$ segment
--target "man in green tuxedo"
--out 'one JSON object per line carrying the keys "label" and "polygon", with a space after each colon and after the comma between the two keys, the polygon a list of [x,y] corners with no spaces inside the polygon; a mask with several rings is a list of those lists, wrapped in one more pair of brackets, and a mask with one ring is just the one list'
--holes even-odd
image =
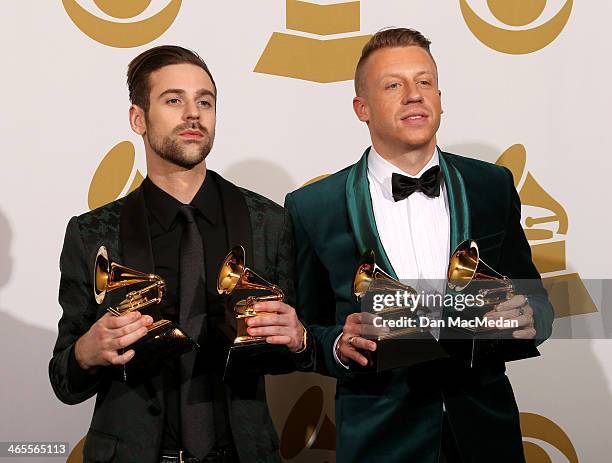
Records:
{"label": "man in green tuxedo", "polygon": [[358,162],[326,178],[287,195],[285,205],[291,215],[295,230],[297,265],[297,304],[316,341],[315,371],[338,378],[336,400],[337,462],[354,462],[524,462],[518,408],[505,370],[504,355],[493,356],[472,366],[459,355],[377,373],[361,371],[353,365],[368,365],[363,351],[376,351],[377,343],[361,336],[363,327],[359,306],[352,295],[352,278],[362,252],[374,249],[378,265],[394,278],[445,279],[450,253],[465,239],[476,239],[482,259],[503,275],[529,282],[529,299],[520,293],[497,307],[490,318],[514,319],[518,325],[512,343],[540,343],[551,335],[553,311],[531,257],[530,249],[520,224],[521,206],[510,171],[500,166],[444,152],[437,147],[436,136],[442,112],[437,68],[429,48],[430,42],[416,30],[392,29],[376,33],[364,48],[356,70],[354,110],[359,119],[367,124],[373,142]]}

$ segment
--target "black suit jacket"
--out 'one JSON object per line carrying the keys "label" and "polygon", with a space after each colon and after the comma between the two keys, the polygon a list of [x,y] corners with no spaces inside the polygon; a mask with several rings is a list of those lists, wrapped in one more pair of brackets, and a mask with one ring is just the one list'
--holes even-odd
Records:
{"label": "black suit jacket", "polygon": [[[157,462],[163,427],[163,412],[162,377],[159,373],[122,380],[122,367],[102,367],[94,377],[71,365],[74,344],[107,309],[121,301],[126,291],[119,290],[109,293],[102,305],[97,305],[93,297],[93,264],[98,247],[105,244],[112,259],[131,268],[153,273],[154,265],[142,189],[139,188],[126,197],[69,220],[60,261],[61,276],[59,298],[63,311],[59,324],[59,334],[49,366],[51,384],[58,398],[68,404],[77,404],[97,394],[96,403],[91,425],[86,437],[84,456],[85,462]],[[282,207],[255,193],[235,186],[212,171],[207,172],[217,180],[221,194],[230,248],[240,244],[246,248],[246,264],[255,269],[265,278],[281,287],[285,293],[287,302],[292,303],[294,298],[293,277],[293,239],[291,223]],[[278,461],[278,439],[266,405],[264,377],[251,375],[242,377],[228,386],[228,414],[233,437],[240,460],[246,462]],[[279,356],[279,365],[275,373],[286,372],[308,364],[312,355],[310,348],[305,354]]]}

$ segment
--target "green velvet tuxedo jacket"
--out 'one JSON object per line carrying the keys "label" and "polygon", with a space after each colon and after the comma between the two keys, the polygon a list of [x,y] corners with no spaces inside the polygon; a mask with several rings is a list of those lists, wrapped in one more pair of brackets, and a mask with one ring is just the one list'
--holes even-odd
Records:
{"label": "green velvet tuxedo jacket", "polygon": [[[398,462],[437,463],[439,459],[443,401],[464,462],[524,462],[518,411],[502,358],[489,360],[474,367],[457,357],[433,361],[408,368],[400,368],[378,374],[353,372],[337,364],[333,356],[333,345],[348,315],[361,309],[352,294],[352,280],[360,255],[371,248],[375,251],[378,265],[389,274],[397,278],[377,232],[367,177],[367,150],[358,162],[326,178],[288,194],[285,203],[294,224],[297,267],[297,306],[317,343],[314,371],[338,378],[336,400],[337,462]],[[482,259],[499,272],[513,279],[525,279],[530,281],[529,298],[534,309],[538,343],[549,337],[552,329],[553,311],[531,257],[530,248],[520,224],[521,206],[510,172],[506,168],[440,151],[440,165],[448,195],[450,218],[450,254],[460,242],[469,238],[477,241]]]}

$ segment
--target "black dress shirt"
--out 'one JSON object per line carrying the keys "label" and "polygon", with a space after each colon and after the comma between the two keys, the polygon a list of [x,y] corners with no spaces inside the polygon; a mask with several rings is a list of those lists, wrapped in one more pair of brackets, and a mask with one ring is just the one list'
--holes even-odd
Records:
{"label": "black dress shirt", "polygon": [[[226,445],[231,442],[225,402],[224,387],[218,374],[223,340],[218,338],[218,331],[213,326],[222,319],[224,312],[224,299],[216,292],[216,281],[219,268],[228,250],[226,228],[224,220],[221,196],[218,187],[212,175],[207,175],[201,187],[190,203],[196,209],[196,222],[202,236],[205,258],[207,315],[208,323],[208,339],[199,339],[200,348],[217,355],[198,356],[210,363],[203,367],[210,372],[211,389],[215,403],[215,424],[216,446]],[[180,282],[179,267],[180,247],[183,225],[179,212],[182,203],[158,187],[147,176],[142,185],[148,216],[148,222],[156,274],[162,277],[166,283],[166,292],[159,308],[164,318],[177,322],[179,318],[179,286]],[[167,450],[177,450],[182,448],[180,442],[179,369],[177,360],[165,362],[163,369],[165,410],[164,429],[161,448]]]}

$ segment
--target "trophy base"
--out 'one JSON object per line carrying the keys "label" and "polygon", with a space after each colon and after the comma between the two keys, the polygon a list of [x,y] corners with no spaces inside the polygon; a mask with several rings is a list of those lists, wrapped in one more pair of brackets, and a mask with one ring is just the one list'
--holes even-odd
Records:
{"label": "trophy base", "polygon": [[441,343],[450,355],[469,363],[470,368],[495,361],[502,361],[507,362],[540,356],[539,352],[535,345],[535,341],[531,339],[517,339],[511,338],[511,330],[490,330],[476,333],[461,329],[454,328],[446,330]]}
{"label": "trophy base", "polygon": [[160,360],[177,357],[190,351],[198,349],[199,345],[190,337],[177,325],[170,321],[161,319],[149,326],[147,334],[132,345],[128,346],[125,350],[133,349],[135,353],[134,357],[129,363],[125,365],[124,374],[124,379],[127,380],[128,373],[132,370],[141,372],[160,364]]}
{"label": "trophy base", "polygon": [[[518,328],[499,329],[495,327],[482,326],[474,327],[453,327],[445,330],[442,337],[444,346],[451,355],[457,357],[466,362],[472,367],[498,360],[507,362],[540,356],[533,340],[523,340],[513,338],[512,333]],[[488,305],[463,312],[459,316],[464,320],[473,320],[479,318],[484,318],[486,314],[494,310],[494,305]]]}
{"label": "trophy base", "polygon": [[372,352],[359,350],[368,360],[368,365],[364,367],[354,362],[350,362],[351,369],[356,371],[371,372],[380,372],[402,367],[408,367],[437,359],[449,357],[447,353],[436,339],[427,330],[410,333],[409,337],[390,336],[390,335],[376,339],[377,347],[376,351]]}
{"label": "trophy base", "polygon": [[233,344],[236,345],[257,344],[266,344],[265,337],[257,337],[251,336],[245,335],[247,336],[238,336],[234,339]]}
{"label": "trophy base", "polygon": [[276,345],[267,343],[263,340],[251,340],[235,343],[230,346],[227,356],[226,363],[223,375],[223,381],[228,381],[246,375],[261,375],[275,372],[278,366],[280,357],[290,353],[285,345]]}

